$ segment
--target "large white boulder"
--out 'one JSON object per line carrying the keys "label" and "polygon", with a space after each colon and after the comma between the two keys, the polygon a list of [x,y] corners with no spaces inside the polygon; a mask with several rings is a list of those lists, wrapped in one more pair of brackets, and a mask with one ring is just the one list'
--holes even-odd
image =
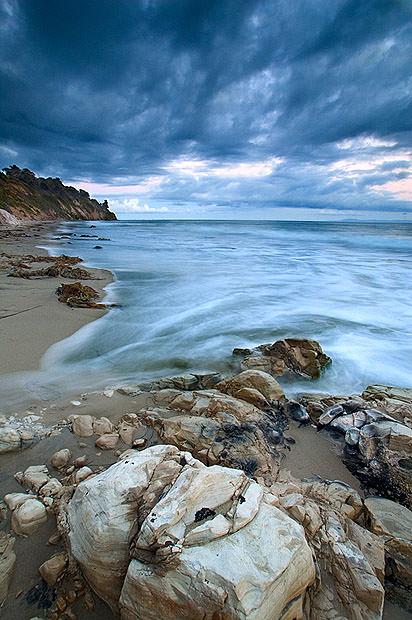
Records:
{"label": "large white boulder", "polygon": [[79,485],[68,507],[69,538],[71,551],[91,586],[125,620],[140,618],[161,620],[190,619],[197,617],[260,620],[302,616],[302,602],[305,591],[315,578],[314,562],[301,526],[272,504],[272,497],[240,470],[217,466],[209,467],[173,446],[155,446],[141,452],[129,450],[123,460]]}

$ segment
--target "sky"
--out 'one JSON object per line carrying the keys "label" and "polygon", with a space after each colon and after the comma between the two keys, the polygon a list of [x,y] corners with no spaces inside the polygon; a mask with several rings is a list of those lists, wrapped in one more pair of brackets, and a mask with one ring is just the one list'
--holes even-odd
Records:
{"label": "sky", "polygon": [[97,198],[105,198],[120,217],[195,217],[309,219],[412,219],[412,0],[69,0],[0,0],[0,168],[14,163],[44,176],[57,176]]}

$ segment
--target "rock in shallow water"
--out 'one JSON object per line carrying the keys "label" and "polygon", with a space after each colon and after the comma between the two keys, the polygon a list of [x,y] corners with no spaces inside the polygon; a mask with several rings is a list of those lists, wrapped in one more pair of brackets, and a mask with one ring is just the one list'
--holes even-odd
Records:
{"label": "rock in shallow water", "polygon": [[173,446],[156,446],[141,452],[129,451],[125,458],[102,473],[80,484],[68,506],[69,539],[72,552],[93,589],[115,609],[119,609],[123,620],[139,617],[161,620],[204,618],[259,619],[280,618],[288,606],[300,618],[303,595],[315,576],[313,560],[301,527],[272,504],[262,488],[239,470],[217,466],[207,467],[186,452],[182,452]]}
{"label": "rock in shallow water", "polygon": [[279,340],[272,344],[267,344],[261,345],[251,350],[235,349],[234,353],[243,357],[241,364],[242,369],[250,369],[252,368],[267,372],[274,376],[280,376],[288,372],[311,379],[319,378],[323,369],[333,360],[324,353],[319,343],[313,340],[303,339],[289,339]]}

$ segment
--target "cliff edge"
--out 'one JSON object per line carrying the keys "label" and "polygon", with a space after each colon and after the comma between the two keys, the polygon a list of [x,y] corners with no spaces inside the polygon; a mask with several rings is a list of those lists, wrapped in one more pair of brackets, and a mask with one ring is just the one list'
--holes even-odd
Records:
{"label": "cliff edge", "polygon": [[0,208],[21,220],[117,220],[116,215],[109,210],[109,206],[106,200],[101,203],[91,197],[86,191],[69,186],[65,186],[59,178],[47,178],[37,177],[32,171],[13,165],[0,171]]}

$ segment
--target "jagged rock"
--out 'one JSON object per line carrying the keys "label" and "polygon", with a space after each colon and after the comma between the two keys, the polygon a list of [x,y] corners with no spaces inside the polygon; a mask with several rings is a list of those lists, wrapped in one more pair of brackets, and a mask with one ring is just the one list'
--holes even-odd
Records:
{"label": "jagged rock", "polygon": [[363,508],[359,494],[348,486],[338,481],[319,480],[305,481],[290,480],[286,482],[272,484],[271,491],[279,497],[280,504],[288,514],[301,523],[305,529],[308,540],[316,556],[319,572],[318,582],[310,589],[305,610],[307,618],[311,620],[327,620],[331,618],[346,618],[350,620],[377,620],[382,617],[384,598],[384,589],[382,584],[384,576],[384,549],[381,539],[352,521],[360,516]]}
{"label": "jagged rock", "polygon": [[0,454],[17,451],[21,448],[21,440],[20,433],[16,429],[8,427],[0,427]]}
{"label": "jagged rock", "polygon": [[45,506],[41,502],[36,499],[29,499],[26,501],[13,511],[11,523],[13,531],[17,534],[25,536],[30,535],[36,531],[37,531],[40,526],[47,521],[47,514]]}
{"label": "jagged rock", "polygon": [[115,448],[118,442],[119,438],[119,434],[115,433],[107,434],[102,435],[96,440],[95,444],[99,449],[106,450],[110,450]]}
{"label": "jagged rock", "polygon": [[367,525],[372,532],[383,537],[385,544],[386,566],[386,588],[392,599],[412,612],[412,512],[405,507],[390,500],[377,497],[370,497],[365,500],[366,518]]}
{"label": "jagged rock", "polygon": [[0,608],[6,600],[11,579],[16,560],[16,555],[14,551],[15,538],[10,535],[0,531]]}
{"label": "jagged rock", "polygon": [[9,510],[13,511],[14,510],[21,505],[26,501],[30,499],[36,499],[36,496],[32,494],[18,493],[12,493],[4,496],[4,500]]}
{"label": "jagged rock", "polygon": [[80,437],[88,437],[92,436],[94,431],[93,426],[95,419],[93,416],[87,415],[69,415],[69,420],[72,424],[72,429],[74,434]]}
{"label": "jagged rock", "polygon": [[412,506],[412,429],[406,425],[401,423],[383,411],[371,407],[371,402],[363,399],[357,399],[353,397],[334,404],[321,414],[318,420],[318,427],[323,428],[329,428],[344,434],[346,445],[344,452],[345,463],[352,472],[360,478],[363,484],[369,488],[398,500],[410,507]]}
{"label": "jagged rock", "polygon": [[109,419],[105,417],[101,417],[94,420],[93,425],[93,433],[97,435],[102,435],[108,433],[112,433],[114,429],[114,425],[112,423]]}
{"label": "jagged rock", "polygon": [[153,428],[163,442],[172,444],[191,452],[206,464],[220,464],[242,469],[250,475],[276,477],[279,465],[279,453],[275,447],[279,442],[274,440],[272,432],[282,431],[275,416],[270,413],[261,411],[250,404],[227,395],[212,391],[182,392],[175,390],[162,390],[154,394],[154,407],[142,410],[139,414],[145,423]]}
{"label": "jagged rock", "polygon": [[285,339],[274,343],[261,345],[251,350],[247,350],[235,349],[234,353],[243,357],[241,364],[241,368],[246,369],[253,368],[267,372],[274,376],[279,376],[289,372],[308,378],[313,379],[319,378],[322,371],[331,361],[331,358],[324,353],[319,343],[313,340],[303,339]]}
{"label": "jagged rock", "polygon": [[169,389],[185,390],[206,389],[210,389],[215,388],[222,378],[220,373],[202,373],[198,374],[190,373],[186,373],[188,374],[161,378],[156,380],[135,385],[127,385],[119,387],[117,391],[122,394],[133,396],[140,394],[143,391],[153,391]]}
{"label": "jagged rock", "polygon": [[257,370],[246,370],[236,375],[217,384],[216,389],[232,396],[248,402],[262,409],[267,408],[273,401],[277,401],[284,398],[284,394],[282,389],[276,380],[268,373]]}
{"label": "jagged rock", "polygon": [[401,388],[392,386],[376,385],[371,385],[366,388],[362,394],[363,399],[370,402],[373,406],[381,409],[396,420],[409,426],[412,426],[412,388]]}
{"label": "jagged rock", "polygon": [[46,484],[50,479],[49,473],[46,465],[35,465],[27,468],[23,473],[19,472],[15,474],[15,477],[21,485],[27,487],[36,492],[40,490],[42,486]]}
{"label": "jagged rock", "polygon": [[58,580],[61,578],[65,571],[67,565],[68,559],[66,553],[62,552],[54,555],[39,567],[39,572],[44,581],[50,586],[55,586]]}
{"label": "jagged rock", "polygon": [[[298,395],[298,400],[305,408],[313,420],[317,422],[322,414],[335,405],[346,406],[347,402],[349,406],[348,410],[344,409],[345,412],[350,413],[354,410],[360,409],[364,403],[362,398],[355,396],[348,397],[346,396],[332,396],[328,394],[310,392],[310,393],[303,392]],[[354,404],[356,401],[356,406],[354,409]]]}
{"label": "jagged rock", "polygon": [[287,400],[283,405],[283,409],[286,415],[293,420],[301,424],[306,424],[310,422],[310,417],[305,408],[298,402],[291,400]]}
{"label": "jagged rock", "polygon": [[75,483],[79,483],[86,479],[90,477],[93,473],[92,469],[86,466],[85,466],[78,469],[74,475]]}
{"label": "jagged rock", "polygon": [[69,462],[72,455],[70,449],[61,449],[53,454],[50,460],[52,466],[56,469],[61,469],[65,467]]}
{"label": "jagged rock", "polygon": [[52,497],[56,496],[60,494],[63,488],[63,486],[59,480],[55,478],[52,478],[45,484],[41,488],[39,492],[41,496],[48,497]]}
{"label": "jagged rock", "polygon": [[261,487],[239,470],[215,466],[208,468],[188,454],[172,446],[155,446],[142,452],[130,451],[123,459],[104,472],[78,486],[68,508],[69,539],[72,552],[93,589],[125,620],[138,617],[160,620],[191,619],[195,617],[261,620],[282,617],[300,617],[304,592],[315,576],[313,561],[301,527],[270,503]]}

